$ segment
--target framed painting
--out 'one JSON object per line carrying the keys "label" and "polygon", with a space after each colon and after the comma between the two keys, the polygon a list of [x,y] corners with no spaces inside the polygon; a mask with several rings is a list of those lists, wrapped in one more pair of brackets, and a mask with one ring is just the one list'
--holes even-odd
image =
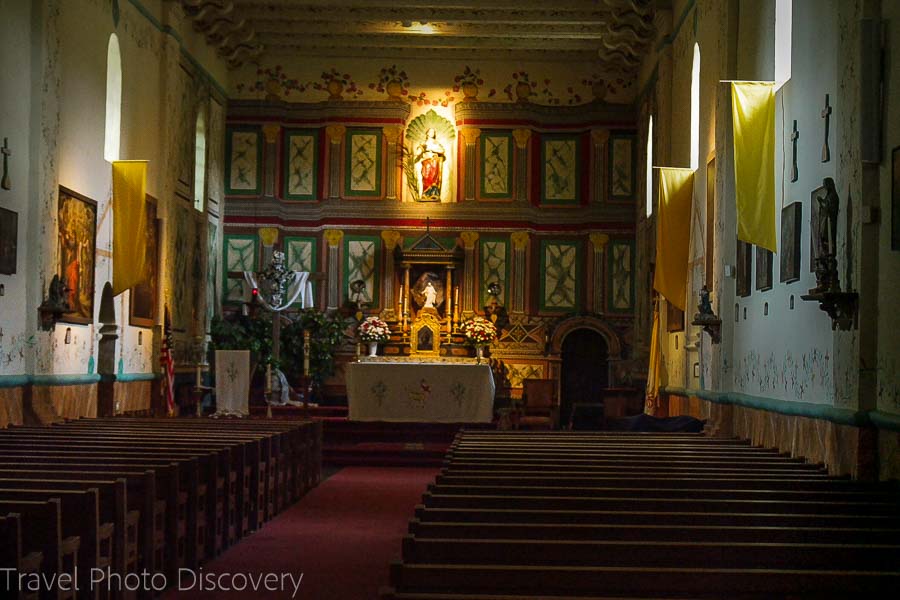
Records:
{"label": "framed painting", "polygon": [[580,242],[571,240],[545,240],[541,240],[540,253],[540,289],[539,306],[542,312],[551,313],[564,313],[573,312],[578,309],[580,292],[579,275],[581,258],[580,253]]}
{"label": "framed painting", "polygon": [[631,134],[611,134],[609,140],[609,174],[608,179],[609,185],[608,196],[609,200],[622,202],[633,200],[636,186],[635,177],[635,155],[636,151],[635,136]]}
{"label": "framed painting", "polygon": [[17,256],[17,243],[18,221],[16,212],[6,209],[0,208],[0,274],[10,275],[16,274]]}
{"label": "framed painting", "polygon": [[512,173],[513,140],[511,132],[507,131],[492,132],[481,134],[479,139],[480,147],[480,198],[491,200],[511,200],[513,194]]}
{"label": "framed painting", "polygon": [[685,313],[669,301],[666,302],[667,309],[666,330],[670,333],[685,331]]}
{"label": "framed painting", "polygon": [[627,240],[611,240],[608,247],[608,311],[616,313],[631,313],[634,309],[634,242]]}
{"label": "framed painting", "polygon": [[262,154],[261,129],[254,126],[234,126],[226,129],[226,195],[258,195],[261,191],[261,176]]}
{"label": "framed painting", "polygon": [[95,201],[60,185],[58,203],[58,232],[59,248],[57,273],[68,289],[68,300],[71,311],[64,314],[60,320],[67,323],[88,324],[93,322],[94,302],[94,282],[96,238],[97,205]]}
{"label": "framed painting", "polygon": [[814,232],[818,231],[818,205],[817,198],[824,195],[826,191],[824,186],[820,186],[810,193],[810,233],[809,238],[810,242],[809,263],[809,272],[814,272],[815,268],[815,260],[818,254],[818,249]]}
{"label": "framed painting", "polygon": [[345,197],[376,198],[381,196],[382,172],[382,142],[383,134],[381,129],[348,129],[346,136],[345,157],[345,184],[344,193]]}
{"label": "framed painting", "polygon": [[900,249],[900,146],[893,148],[892,155],[892,171],[891,204],[892,215],[891,218],[891,249],[895,251]]}
{"label": "framed painting", "polygon": [[756,289],[760,291],[770,290],[773,286],[773,273],[774,253],[767,249],[760,247],[756,247],[756,269],[755,276]]}
{"label": "framed painting", "polygon": [[283,153],[284,159],[283,189],[284,199],[292,201],[317,201],[318,180],[317,182],[318,162],[319,131],[314,129],[285,129],[283,137]]}
{"label": "framed painting", "polygon": [[781,243],[780,264],[780,283],[789,283],[800,280],[801,250],[802,202],[795,202],[781,209]]}
{"label": "framed painting", "polygon": [[565,205],[576,206],[580,204],[580,137],[573,135],[553,134],[541,136],[541,204],[550,205]]}
{"label": "framed painting", "polygon": [[751,293],[751,280],[752,258],[751,250],[752,245],[741,240],[737,240],[736,255],[736,292],[739,297],[748,297]]}
{"label": "framed painting", "polygon": [[158,288],[159,230],[157,218],[157,200],[148,195],[146,204],[147,226],[145,233],[145,242],[147,250],[147,257],[146,266],[147,276],[145,281],[133,287],[130,291],[129,325],[143,327],[153,327],[155,323]]}

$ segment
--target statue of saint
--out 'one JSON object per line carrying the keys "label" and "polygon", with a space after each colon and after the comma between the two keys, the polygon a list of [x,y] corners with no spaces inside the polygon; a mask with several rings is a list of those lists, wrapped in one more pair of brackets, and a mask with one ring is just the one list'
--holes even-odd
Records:
{"label": "statue of saint", "polygon": [[839,208],[839,199],[833,178],[828,177],[823,180],[826,195],[817,197],[818,209],[817,226],[818,252],[818,257],[834,256],[838,253],[836,241],[837,233],[837,219]]}
{"label": "statue of saint", "polygon": [[434,308],[436,299],[437,297],[437,293],[434,287],[430,281],[428,281],[423,291],[425,297],[425,301],[424,308]]}
{"label": "statue of saint", "polygon": [[420,201],[440,201],[442,186],[442,174],[445,157],[445,148],[436,140],[436,132],[434,128],[429,128],[426,132],[425,141],[416,147],[415,161],[419,166],[420,190]]}

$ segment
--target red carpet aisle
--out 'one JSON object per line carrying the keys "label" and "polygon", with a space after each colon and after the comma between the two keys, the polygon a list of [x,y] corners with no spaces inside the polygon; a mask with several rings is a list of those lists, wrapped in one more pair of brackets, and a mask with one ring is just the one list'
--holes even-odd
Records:
{"label": "red carpet aisle", "polygon": [[[217,559],[203,567],[203,574],[248,573],[256,576],[267,573],[304,574],[295,598],[301,600],[375,600],[380,587],[388,584],[389,562],[400,557],[401,537],[406,533],[408,521],[426,486],[436,475],[436,469],[348,467],[333,475],[294,506],[284,512],[258,532],[245,539]],[[169,591],[165,599],[234,600],[249,598],[289,599],[295,591],[289,580],[285,580],[287,590],[283,592],[253,592],[250,588],[242,592]],[[191,585],[191,577],[183,577],[183,585]]]}

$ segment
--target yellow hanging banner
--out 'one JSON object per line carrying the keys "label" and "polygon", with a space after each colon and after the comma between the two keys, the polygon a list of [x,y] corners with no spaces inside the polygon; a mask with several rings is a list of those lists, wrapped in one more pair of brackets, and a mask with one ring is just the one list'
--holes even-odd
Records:
{"label": "yellow hanging banner", "polygon": [[113,279],[112,284],[113,294],[117,295],[144,281],[147,276],[147,240],[146,183],[147,161],[113,161],[112,166],[113,192],[112,204],[113,218]]}
{"label": "yellow hanging banner", "polygon": [[693,193],[694,171],[689,169],[661,168],[659,172],[659,205],[657,223],[657,240],[654,288],[664,296],[666,300],[684,312],[686,304],[686,297],[691,221],[691,212]]}
{"label": "yellow hanging banner", "polygon": [[649,359],[649,367],[646,388],[645,414],[655,415],[659,407],[659,389],[661,385],[662,371],[662,361],[661,350],[659,342],[659,331],[660,325],[658,301],[654,307]]}
{"label": "yellow hanging banner", "polygon": [[737,238],[776,253],[775,176],[775,105],[774,82],[732,82],[732,107],[734,150],[735,189],[737,213]]}

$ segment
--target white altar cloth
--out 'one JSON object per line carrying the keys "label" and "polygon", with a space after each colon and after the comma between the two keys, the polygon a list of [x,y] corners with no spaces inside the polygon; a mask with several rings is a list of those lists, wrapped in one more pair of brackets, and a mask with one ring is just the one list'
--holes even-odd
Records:
{"label": "white altar cloth", "polygon": [[350,421],[428,422],[455,423],[486,423],[492,421],[495,386],[490,366],[485,364],[389,362],[360,362],[347,364],[346,381]]}

